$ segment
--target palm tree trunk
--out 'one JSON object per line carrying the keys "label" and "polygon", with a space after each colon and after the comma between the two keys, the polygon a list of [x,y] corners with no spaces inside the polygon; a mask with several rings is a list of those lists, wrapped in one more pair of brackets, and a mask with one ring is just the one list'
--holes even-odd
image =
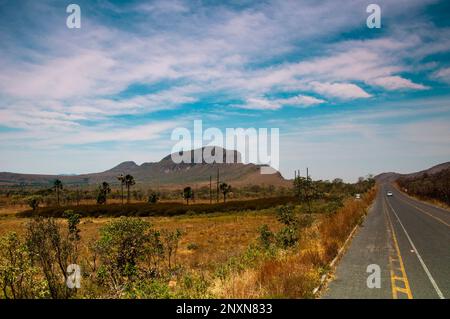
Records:
{"label": "palm tree trunk", "polygon": [[127,202],[129,205],[130,201],[130,187],[131,186],[127,185]]}
{"label": "palm tree trunk", "polygon": [[123,187],[123,183],[121,183],[121,198],[122,206],[124,203],[124,198]]}

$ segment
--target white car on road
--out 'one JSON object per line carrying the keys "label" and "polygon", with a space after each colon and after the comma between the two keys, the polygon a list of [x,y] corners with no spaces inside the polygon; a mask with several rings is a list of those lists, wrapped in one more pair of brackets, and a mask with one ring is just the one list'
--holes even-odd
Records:
{"label": "white car on road", "polygon": [[393,196],[393,193],[390,191],[388,191],[387,194],[387,196]]}

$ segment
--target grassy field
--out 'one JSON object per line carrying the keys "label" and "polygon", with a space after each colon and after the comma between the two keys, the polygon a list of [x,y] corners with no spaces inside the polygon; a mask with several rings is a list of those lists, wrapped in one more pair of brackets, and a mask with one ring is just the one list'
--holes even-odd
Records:
{"label": "grassy field", "polygon": [[[40,207],[33,211],[23,205],[4,205],[0,209],[0,282],[7,287],[2,293],[9,298],[14,290],[21,291],[19,298],[114,298],[315,298],[313,291],[350,232],[363,218],[376,193],[371,179],[355,184],[347,184],[337,181],[332,183],[319,181],[309,186],[310,181],[298,179],[293,196],[264,197],[258,199],[231,201],[224,203],[197,203],[188,205],[178,202],[160,202],[156,204],[141,202],[122,205],[112,202],[107,205],[67,205]],[[78,291],[69,291],[65,285],[66,268],[71,262],[82,266],[83,285]],[[306,197],[305,186],[314,189],[314,194]],[[31,278],[34,283],[24,281],[25,274]],[[355,199],[354,193],[363,193],[360,199]]]}
{"label": "grassy field", "polygon": [[[242,253],[250,243],[255,242],[259,234],[259,226],[267,224],[275,228],[279,227],[273,209],[259,211],[243,212],[215,213],[205,215],[191,216],[159,217],[142,217],[142,219],[150,222],[157,229],[165,229],[172,230],[179,229],[183,232],[177,256],[178,263],[191,269],[198,270],[212,271],[214,266]],[[82,254],[87,258],[86,246],[99,238],[99,229],[114,218],[104,218],[83,218],[80,222]],[[0,236],[5,235],[12,230],[23,236],[29,218],[21,218],[12,216],[0,219]],[[67,223],[63,219],[60,223]]]}

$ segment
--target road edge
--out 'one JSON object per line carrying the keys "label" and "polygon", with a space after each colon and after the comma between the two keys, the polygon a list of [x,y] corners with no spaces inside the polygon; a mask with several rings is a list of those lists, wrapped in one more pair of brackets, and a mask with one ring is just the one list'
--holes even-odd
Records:
{"label": "road edge", "polygon": [[336,263],[340,260],[347,250],[353,238],[356,234],[362,224],[365,220],[367,216],[373,209],[375,203],[376,197],[375,197],[370,206],[366,210],[365,214],[362,215],[360,220],[350,233],[342,246],[335,257],[328,265],[330,270],[321,276],[319,285],[314,288],[312,292],[316,299],[321,296],[320,294],[327,285],[332,276],[335,272],[336,268]]}

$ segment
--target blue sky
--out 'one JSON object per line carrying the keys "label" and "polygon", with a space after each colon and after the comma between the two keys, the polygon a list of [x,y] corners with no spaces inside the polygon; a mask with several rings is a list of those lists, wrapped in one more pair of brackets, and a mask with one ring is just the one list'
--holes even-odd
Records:
{"label": "blue sky", "polygon": [[[105,170],[123,161],[133,160],[139,163],[158,160],[170,152],[175,142],[169,139],[175,127],[192,127],[194,120],[203,120],[203,127],[280,128],[280,170],[285,177],[292,177],[294,169],[309,167],[314,178],[355,180],[359,176],[386,171],[411,172],[450,160],[450,5],[448,1],[416,0],[378,1],[191,1],[172,0],[156,1],[73,1],[81,6],[82,29],[67,29],[65,7],[72,2],[58,1],[0,1],[0,171],[35,173],[84,173]],[[366,8],[369,3],[378,3],[382,11],[382,29],[368,29]]]}

